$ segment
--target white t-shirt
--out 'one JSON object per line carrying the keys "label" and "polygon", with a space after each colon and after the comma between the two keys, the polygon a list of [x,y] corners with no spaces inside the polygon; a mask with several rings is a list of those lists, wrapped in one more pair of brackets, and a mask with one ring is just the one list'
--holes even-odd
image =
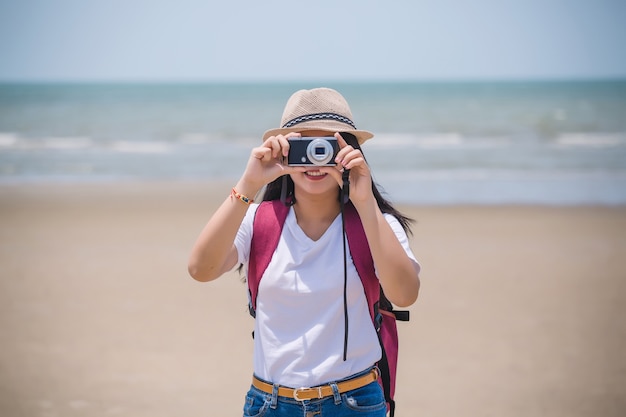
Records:
{"label": "white t-shirt", "polygon": [[[298,225],[292,207],[288,214],[275,252],[259,284],[256,306],[253,368],[255,375],[270,382],[291,387],[314,386],[344,378],[372,366],[380,359],[381,353],[377,335],[371,320],[363,286],[348,251],[347,277],[348,320],[349,326],[347,360],[343,362],[344,330],[344,315],[343,292],[344,272],[341,215],[337,217],[321,238],[315,241],[309,238]],[[254,216],[258,205],[252,204],[246,215],[235,239],[239,262],[247,267],[248,263]],[[392,215],[384,215],[410,258],[419,266],[409,247],[407,236],[398,221]]]}

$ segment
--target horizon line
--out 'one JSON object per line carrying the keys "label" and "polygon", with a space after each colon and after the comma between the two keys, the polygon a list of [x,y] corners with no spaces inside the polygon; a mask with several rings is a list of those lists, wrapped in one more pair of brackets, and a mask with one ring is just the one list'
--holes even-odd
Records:
{"label": "horizon line", "polygon": [[394,84],[417,83],[428,84],[459,83],[511,83],[580,82],[626,82],[626,75],[621,76],[569,77],[493,77],[439,78],[355,78],[351,79],[341,78],[321,78],[317,79],[309,78],[280,79],[268,78],[249,78],[245,79],[227,78],[198,78],[194,79],[176,78],[45,78],[22,79],[16,78],[0,78],[0,84],[140,84],[168,84],[172,85],[199,84],[248,84],[252,85],[267,84],[327,83],[350,84]]}

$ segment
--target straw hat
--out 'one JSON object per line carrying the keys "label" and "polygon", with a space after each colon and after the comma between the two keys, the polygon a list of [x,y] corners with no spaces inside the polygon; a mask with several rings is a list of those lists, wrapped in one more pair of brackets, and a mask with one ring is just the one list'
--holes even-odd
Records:
{"label": "straw hat", "polygon": [[310,130],[320,130],[335,133],[347,132],[355,136],[360,144],[373,137],[371,132],[357,129],[352,119],[352,113],[346,100],[339,92],[329,88],[316,88],[309,90],[299,90],[290,97],[285,107],[279,128],[268,130],[263,136],[263,140],[275,135]]}

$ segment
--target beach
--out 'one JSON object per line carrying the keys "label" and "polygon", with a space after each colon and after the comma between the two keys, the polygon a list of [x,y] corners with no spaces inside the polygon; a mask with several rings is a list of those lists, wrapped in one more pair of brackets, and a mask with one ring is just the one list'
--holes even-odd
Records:
{"label": "beach", "polygon": [[[207,182],[152,182],[4,184],[0,186],[0,416],[116,416],[149,417],[239,416],[251,380],[253,319],[247,313],[246,285],[235,271],[211,283],[196,283],[187,273],[187,258],[195,239],[214,209],[227,197],[232,183]],[[411,245],[422,266],[420,298],[411,308],[411,322],[399,323],[400,353],[396,399],[398,416],[622,416],[626,407],[626,206],[457,205],[405,206],[400,208],[416,220]]]}

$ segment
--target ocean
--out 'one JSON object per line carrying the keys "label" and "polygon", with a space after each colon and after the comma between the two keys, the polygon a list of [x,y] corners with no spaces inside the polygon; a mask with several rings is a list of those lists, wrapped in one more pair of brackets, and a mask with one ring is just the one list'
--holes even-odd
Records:
{"label": "ocean", "polygon": [[362,147],[376,181],[392,201],[400,203],[453,205],[457,204],[626,205],[626,80],[614,81],[457,82],[303,83],[198,83],[194,84],[100,83],[62,83],[0,84],[0,183],[21,184],[29,183],[116,182],[152,180],[181,181],[225,180],[235,182],[243,170],[251,148],[259,143],[264,131],[278,126],[285,102],[295,90],[320,86],[335,88],[349,100],[357,127],[374,132],[376,136]]}

